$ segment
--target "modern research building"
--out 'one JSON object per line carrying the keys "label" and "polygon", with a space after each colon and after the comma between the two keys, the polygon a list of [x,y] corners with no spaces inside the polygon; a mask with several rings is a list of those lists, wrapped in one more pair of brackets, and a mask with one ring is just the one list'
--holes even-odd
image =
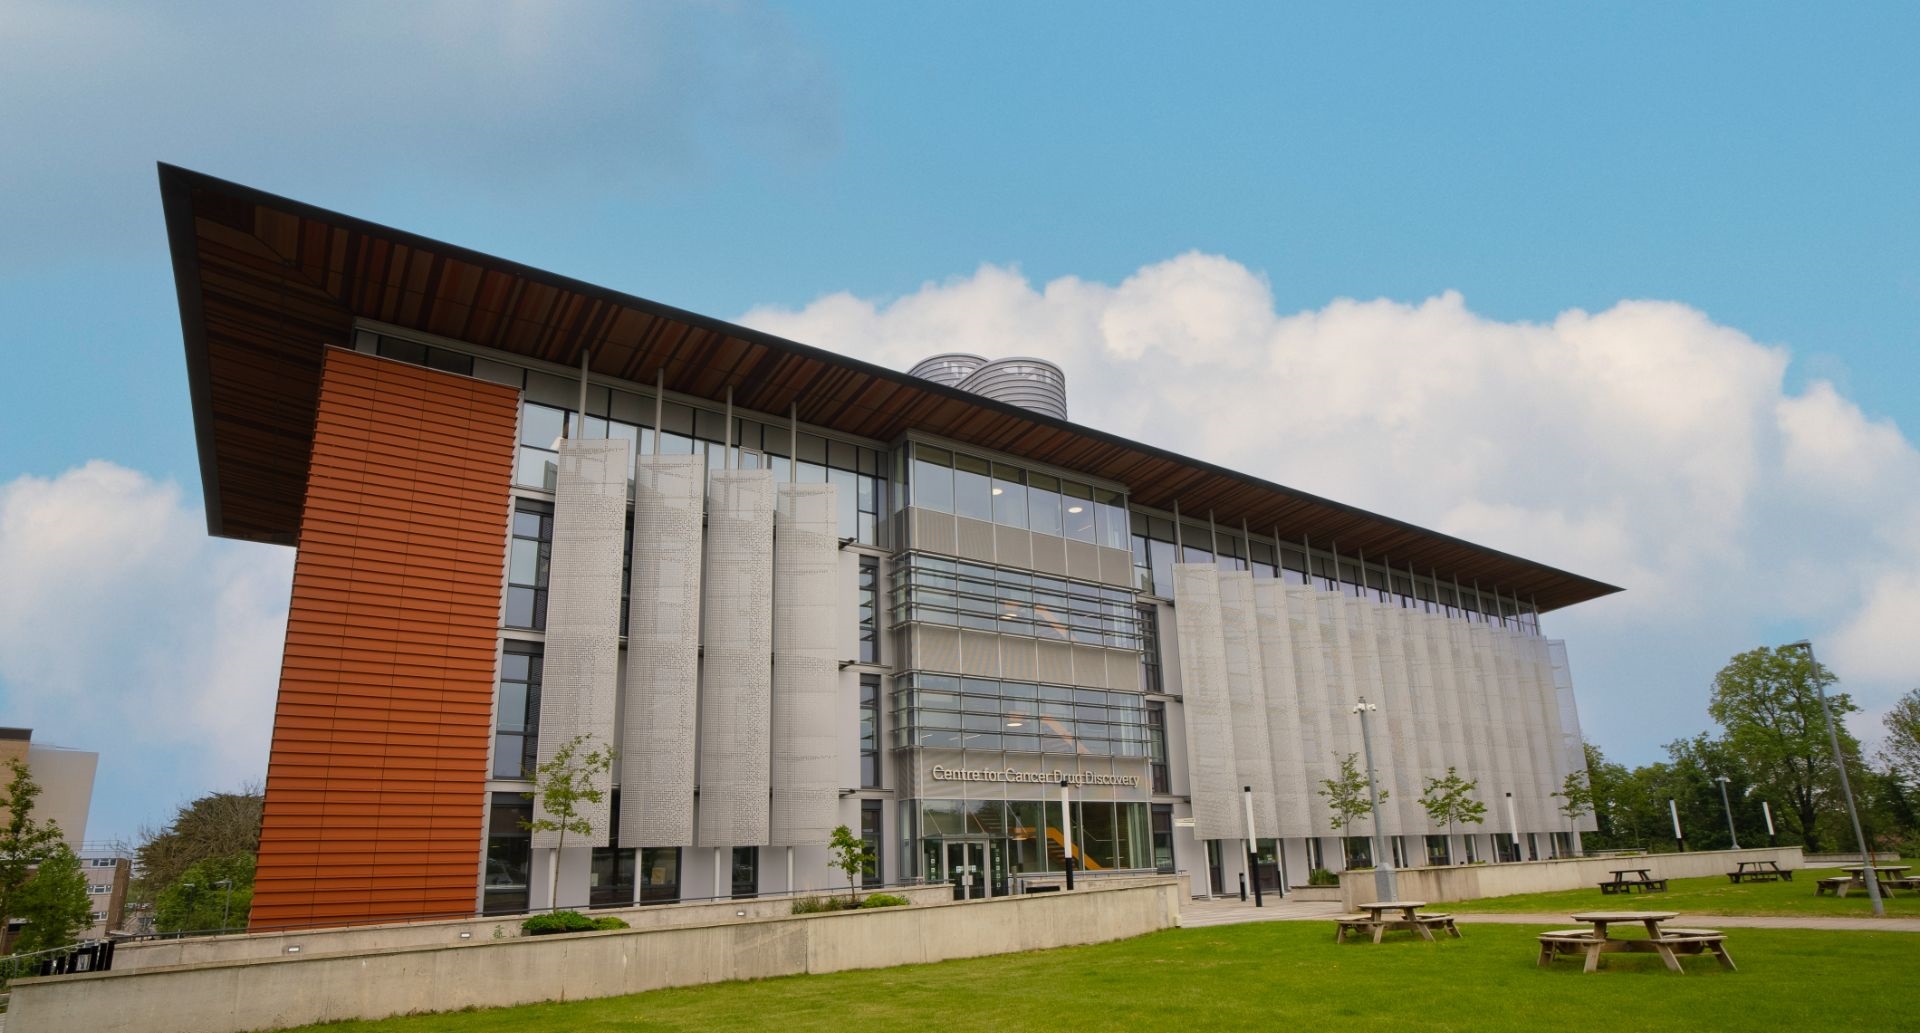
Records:
{"label": "modern research building", "polygon": [[[834,887],[825,842],[844,823],[877,848],[874,882],[950,881],[962,896],[1000,895],[1058,878],[1070,843],[1081,872],[1184,871],[1195,895],[1231,889],[1246,871],[1247,790],[1262,881],[1273,887],[1366,860],[1367,845],[1343,840],[1317,787],[1362,746],[1355,701],[1371,700],[1385,839],[1401,865],[1552,856],[1576,845],[1552,795],[1582,758],[1565,649],[1542,635],[1539,614],[1616,591],[1596,581],[1069,422],[1062,371],[1040,360],[950,354],[899,372],[165,165],[160,169],[211,534],[297,548],[251,925],[256,928],[385,921],[548,906],[611,906]],[[529,833],[531,772],[577,736],[618,751],[587,837]],[[1477,782],[1488,820],[1447,836],[1418,805],[1423,780],[1452,768]]]}

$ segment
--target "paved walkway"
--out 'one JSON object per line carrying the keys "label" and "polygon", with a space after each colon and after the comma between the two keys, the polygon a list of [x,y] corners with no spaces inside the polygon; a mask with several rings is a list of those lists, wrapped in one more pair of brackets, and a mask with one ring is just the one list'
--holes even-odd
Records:
{"label": "paved walkway", "polygon": [[1256,908],[1252,900],[1242,902],[1236,896],[1217,898],[1213,900],[1193,899],[1183,902],[1180,925],[1189,928],[1266,921],[1301,920],[1325,920],[1342,913],[1338,902],[1303,902],[1279,901],[1269,897],[1264,907]]}
{"label": "paved walkway", "polygon": [[[1707,924],[1717,927],[1887,931],[1920,933],[1920,918],[1896,917],[1892,918],[1805,916],[1727,916],[1688,911],[1682,911],[1682,917],[1688,925]],[[1456,921],[1463,924],[1476,922],[1513,924],[1568,925],[1569,913],[1503,914],[1473,913],[1454,911]]]}
{"label": "paved walkway", "polygon": [[[1343,912],[1339,903],[1276,901],[1269,897],[1265,907],[1256,908],[1251,900],[1242,903],[1236,896],[1210,900],[1194,899],[1183,902],[1180,926],[1191,928],[1263,921],[1326,921]],[[1847,916],[1726,916],[1684,911],[1682,916],[1691,924],[1710,924],[1717,927],[1887,931],[1920,933],[1920,918],[1900,917],[1879,919]],[[1480,923],[1564,926],[1571,920],[1568,913],[1478,913],[1456,910],[1457,905],[1444,905],[1460,924]],[[1443,909],[1443,905],[1433,905],[1435,910]]]}

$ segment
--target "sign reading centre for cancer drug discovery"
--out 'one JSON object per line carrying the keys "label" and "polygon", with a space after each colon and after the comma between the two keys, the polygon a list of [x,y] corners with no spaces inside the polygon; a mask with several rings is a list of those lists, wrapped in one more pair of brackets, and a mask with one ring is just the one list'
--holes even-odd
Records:
{"label": "sign reading centre for cancer drug discovery", "polygon": [[1138,775],[1103,774],[1082,771],[1068,772],[1059,770],[1047,771],[1023,771],[1011,767],[1003,769],[983,768],[955,768],[935,763],[928,772],[933,781],[947,781],[1058,784],[1063,780],[1075,785],[1116,786],[1137,787],[1140,783]]}

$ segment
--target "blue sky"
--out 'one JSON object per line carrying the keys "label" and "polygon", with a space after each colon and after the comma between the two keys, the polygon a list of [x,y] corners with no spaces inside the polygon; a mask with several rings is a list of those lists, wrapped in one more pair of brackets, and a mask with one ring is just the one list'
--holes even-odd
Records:
{"label": "blue sky", "polygon": [[[219,594],[235,607],[226,635],[270,626],[288,561],[280,551],[197,540],[198,473],[152,163],[165,160],[692,309],[775,327],[825,347],[895,362],[921,344],[1058,352],[1069,360],[1077,417],[1627,585],[1627,595],[1548,623],[1570,640],[1587,729],[1611,752],[1637,761],[1704,725],[1705,680],[1733,650],[1810,633],[1838,641],[1832,663],[1872,710],[1918,682],[1912,648],[1889,638],[1920,612],[1912,531],[1920,314],[1920,75],[1911,56],[1920,21],[1912,5],[1209,5],[1202,9],[1123,4],[321,5],[303,12],[217,4],[26,3],[0,11],[0,125],[17,145],[0,150],[0,311],[11,372],[0,392],[0,557],[68,556],[36,535],[121,521],[173,531],[133,558],[81,553],[0,611],[0,717],[104,754],[93,832],[125,835],[195,794],[257,770],[265,742],[201,750],[196,736],[259,737],[278,644],[236,666],[229,646],[161,602]],[[1206,383],[1246,382],[1249,355],[1307,422],[1247,400],[1228,415],[1200,417]],[[151,720],[147,708],[236,710],[231,722]],[[1090,394],[1160,386],[1152,402],[1121,409]],[[124,633],[89,638],[72,627],[144,611]],[[50,689],[103,693],[110,715],[75,706]],[[1418,449],[1422,431],[1459,442],[1440,462]],[[1421,479],[1455,454],[1475,464],[1449,479]]]}

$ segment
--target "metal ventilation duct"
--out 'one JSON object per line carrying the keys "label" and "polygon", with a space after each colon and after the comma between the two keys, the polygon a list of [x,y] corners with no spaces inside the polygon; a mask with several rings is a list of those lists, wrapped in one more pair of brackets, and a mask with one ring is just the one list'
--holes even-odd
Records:
{"label": "metal ventilation duct", "polygon": [[924,359],[909,371],[909,375],[932,381],[955,388],[989,361],[985,357],[966,353],[942,353]]}
{"label": "metal ventilation duct", "polygon": [[979,356],[962,353],[948,353],[930,357],[913,367],[909,374],[1013,405],[1064,421],[1068,417],[1064,373],[1058,366],[1045,360],[1028,357],[1014,357],[990,361]]}

